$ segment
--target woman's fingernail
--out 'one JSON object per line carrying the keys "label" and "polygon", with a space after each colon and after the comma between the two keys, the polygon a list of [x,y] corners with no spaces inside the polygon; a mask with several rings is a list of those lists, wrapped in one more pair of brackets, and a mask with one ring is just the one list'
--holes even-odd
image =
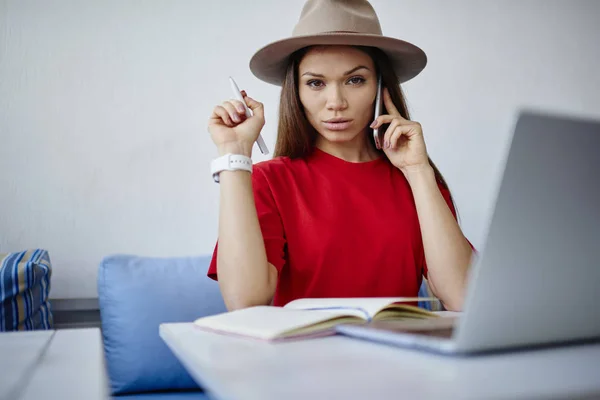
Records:
{"label": "woman's fingernail", "polygon": [[374,128],[376,125],[377,121],[373,121],[371,125],[369,126],[372,128]]}
{"label": "woman's fingernail", "polygon": [[244,114],[245,112],[245,111],[243,107],[243,105],[242,107],[241,105],[237,107],[237,111],[241,114]]}
{"label": "woman's fingernail", "polygon": [[240,122],[240,119],[238,115],[234,114],[232,117],[232,119],[236,122]]}

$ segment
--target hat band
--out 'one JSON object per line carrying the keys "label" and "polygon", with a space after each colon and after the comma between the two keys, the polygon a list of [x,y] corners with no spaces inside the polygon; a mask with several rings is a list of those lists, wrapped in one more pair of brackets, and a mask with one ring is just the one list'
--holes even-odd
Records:
{"label": "hat band", "polygon": [[293,36],[294,37],[306,37],[323,35],[325,36],[330,35],[341,34],[360,35],[364,35],[381,36],[381,35],[374,33],[368,33],[355,31],[339,30],[336,30],[332,31],[324,31],[316,33],[309,34],[305,34]]}

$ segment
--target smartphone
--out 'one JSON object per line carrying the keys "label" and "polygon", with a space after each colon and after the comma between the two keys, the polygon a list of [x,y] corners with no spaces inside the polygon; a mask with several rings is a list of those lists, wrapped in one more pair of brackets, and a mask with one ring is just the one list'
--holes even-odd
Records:
{"label": "smartphone", "polygon": [[[234,97],[238,100],[244,105],[246,117],[250,118],[253,114],[246,104],[241,93],[237,84],[231,75],[229,78],[230,84]],[[257,144],[262,154],[268,154],[269,151],[260,133],[257,139]]]}
{"label": "smartphone", "polygon": [[[378,78],[376,98],[375,103],[374,120],[381,115],[382,91],[382,79],[380,74]],[[379,128],[374,128],[373,133],[374,140],[377,150],[382,148],[381,144],[381,140],[379,136]]]}

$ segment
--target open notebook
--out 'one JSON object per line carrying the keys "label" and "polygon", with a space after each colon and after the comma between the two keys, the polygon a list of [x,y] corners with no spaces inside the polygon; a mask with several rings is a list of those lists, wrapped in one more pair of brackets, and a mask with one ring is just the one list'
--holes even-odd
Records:
{"label": "open notebook", "polygon": [[199,328],[223,333],[272,341],[296,338],[326,335],[335,333],[335,326],[342,324],[365,323],[372,321],[391,320],[411,320],[437,317],[436,314],[407,303],[416,303],[420,301],[435,301],[435,298],[398,298],[327,298],[299,299],[291,302],[283,307],[263,306],[257,306],[197,319],[194,323]]}

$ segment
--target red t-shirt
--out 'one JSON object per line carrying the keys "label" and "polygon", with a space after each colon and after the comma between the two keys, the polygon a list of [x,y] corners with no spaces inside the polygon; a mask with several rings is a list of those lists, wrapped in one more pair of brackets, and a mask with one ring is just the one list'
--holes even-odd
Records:
{"label": "red t-shirt", "polygon": [[[416,296],[426,271],[424,252],[418,218],[411,189],[402,172],[384,158],[362,163],[351,163],[315,148],[314,152],[306,158],[292,160],[286,157],[280,157],[253,165],[252,182],[257,212],[265,244],[268,261],[276,267],[279,273],[273,304],[280,307],[295,299],[311,297],[379,297]],[[216,257],[218,249],[217,242],[208,272],[210,278],[217,279]],[[456,218],[455,211],[450,202],[449,192],[439,188]]]}

